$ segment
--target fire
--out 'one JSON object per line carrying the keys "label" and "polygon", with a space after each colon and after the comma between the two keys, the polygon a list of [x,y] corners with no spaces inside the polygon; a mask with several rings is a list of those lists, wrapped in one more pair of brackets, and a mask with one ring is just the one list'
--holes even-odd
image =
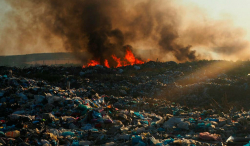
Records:
{"label": "fire", "polygon": [[90,60],[90,62],[85,66],[82,67],[84,68],[92,66],[100,65],[100,63],[98,61],[94,60]]}
{"label": "fire", "polygon": [[139,64],[144,64],[144,61],[140,60],[136,58],[135,57],[131,50],[127,49],[126,52],[125,58],[129,63],[130,61],[130,65]]}
{"label": "fire", "polygon": [[110,68],[109,64],[107,59],[105,59],[104,65],[108,68]]}
{"label": "fire", "polygon": [[120,58],[118,58],[114,55],[112,55],[112,58],[117,62],[117,66],[115,67],[122,67],[121,63]]}
{"label": "fire", "polygon": [[136,60],[133,53],[132,52],[132,51],[127,49],[126,52],[125,59],[132,65],[134,65],[136,61]]}
{"label": "fire", "polygon": [[[135,58],[134,54],[132,52],[128,47],[126,50],[126,53],[124,59],[122,60],[113,54],[112,56],[111,54],[111,56],[116,63],[117,63],[116,68],[119,67],[131,65],[138,64],[144,64],[145,62],[139,59]],[[100,62],[95,60],[90,60],[90,62],[85,66],[82,67],[84,68],[92,66],[100,65]],[[105,67],[110,68],[110,67],[109,63],[107,59],[105,59],[104,64]]]}

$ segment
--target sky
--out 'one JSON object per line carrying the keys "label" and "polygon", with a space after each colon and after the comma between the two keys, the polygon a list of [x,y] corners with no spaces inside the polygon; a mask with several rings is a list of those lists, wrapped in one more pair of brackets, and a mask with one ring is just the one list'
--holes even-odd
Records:
{"label": "sky", "polygon": [[[189,17],[184,18],[188,19],[192,17],[192,19],[196,19],[196,17],[200,14],[194,15],[193,14],[200,11],[200,12],[210,19],[217,20],[227,20],[231,24],[242,29],[244,31],[245,35],[245,39],[249,41],[250,43],[250,19],[248,19],[250,12],[250,1],[248,0],[242,0],[238,1],[234,0],[177,0],[173,2],[176,3],[183,7],[188,8],[186,9],[187,13],[190,13]],[[0,0],[0,39],[5,36],[1,36],[1,29],[4,25],[8,25],[6,20],[7,18],[5,14],[10,11],[11,11],[11,7],[7,5],[4,1],[5,0]],[[6,54],[5,52],[4,55],[17,55],[21,52],[19,52],[15,50],[6,50]],[[40,52],[32,52],[32,49],[28,48],[30,49],[26,49],[26,52],[22,52],[23,54],[38,53],[42,53],[43,50],[40,50]],[[53,48],[49,50],[45,50],[45,51],[52,52]],[[216,57],[216,54],[213,54],[213,57]],[[30,46],[31,48],[34,46]],[[0,51],[0,55],[2,55],[1,53]],[[193,13],[192,12],[194,9]]]}
{"label": "sky", "polygon": [[[246,41],[250,41],[250,21],[249,17],[250,11],[250,1],[248,0],[239,0],[241,1],[235,0],[177,0],[177,3],[185,7],[189,7],[188,10],[193,11],[191,9],[199,10],[204,14],[210,19],[212,20],[225,21],[223,20],[230,22],[234,27],[238,27],[244,31],[245,39]],[[213,58],[218,60],[221,56],[213,52],[209,52],[211,53]],[[249,51],[250,48],[246,48],[247,52],[249,52],[250,50]],[[192,12],[190,17],[194,17]],[[196,49],[199,50],[199,49],[200,48]],[[238,60],[238,59],[239,58],[235,59]]]}
{"label": "sky", "polygon": [[[250,11],[250,1],[248,0],[201,0],[180,0],[177,2],[187,7],[189,6],[198,7],[198,8],[203,10],[207,15],[213,19],[219,20],[224,19],[233,21],[233,23],[237,26],[241,27],[247,31],[248,32],[250,32],[250,21],[249,17]],[[249,33],[247,33],[247,37],[249,38]]]}

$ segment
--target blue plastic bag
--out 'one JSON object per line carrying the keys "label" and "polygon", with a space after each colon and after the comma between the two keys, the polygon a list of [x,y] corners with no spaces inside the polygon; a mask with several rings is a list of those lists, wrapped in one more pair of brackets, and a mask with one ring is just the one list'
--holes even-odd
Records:
{"label": "blue plastic bag", "polygon": [[210,118],[207,120],[212,121],[219,122],[219,119]]}
{"label": "blue plastic bag", "polygon": [[165,130],[165,129],[160,127],[159,129],[158,127],[158,132],[164,132]]}
{"label": "blue plastic bag", "polygon": [[92,115],[95,119],[102,118],[101,114],[95,111],[93,111]]}
{"label": "blue plastic bag", "polygon": [[71,146],[79,146],[79,141],[73,140],[75,141],[73,141]]}
{"label": "blue plastic bag", "polygon": [[144,116],[138,112],[134,112],[134,114],[138,117],[142,119],[144,119]]}
{"label": "blue plastic bag", "polygon": [[149,124],[148,121],[140,121],[141,124],[147,124],[148,125]]}
{"label": "blue plastic bag", "polygon": [[250,146],[250,140],[249,143],[248,143],[245,145],[243,146]]}
{"label": "blue plastic bag", "polygon": [[34,121],[31,123],[35,124],[41,122],[39,121]]}
{"label": "blue plastic bag", "polygon": [[138,144],[136,145],[139,146],[146,146],[146,144],[144,142],[140,140]]}
{"label": "blue plastic bag", "polygon": [[132,137],[132,145],[137,145],[135,144],[139,143],[139,141],[143,141],[142,140],[141,136],[135,135],[136,136]]}
{"label": "blue plastic bag", "polygon": [[62,133],[62,136],[70,136],[68,135],[73,136],[75,135],[73,132],[69,131],[66,131]]}

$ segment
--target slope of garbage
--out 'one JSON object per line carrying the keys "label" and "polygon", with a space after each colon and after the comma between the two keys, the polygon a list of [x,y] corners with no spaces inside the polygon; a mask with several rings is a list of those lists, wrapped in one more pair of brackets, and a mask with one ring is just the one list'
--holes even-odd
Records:
{"label": "slope of garbage", "polygon": [[[129,66],[118,68],[106,68],[100,65],[86,68],[76,67],[44,66],[37,66],[25,68],[10,67],[0,66],[0,145],[66,145],[70,146],[89,145],[102,145],[106,146],[117,145],[139,146],[156,145],[188,145],[192,146],[203,145],[250,145],[250,132],[249,117],[250,113],[242,108],[246,103],[248,95],[248,76],[236,71],[244,72],[241,68],[248,66],[248,62],[243,62],[232,70],[225,71],[211,76],[204,71],[198,76],[193,74],[204,66],[214,62],[204,61],[179,64],[172,62],[151,62],[140,65]],[[234,95],[239,97],[234,100]]]}

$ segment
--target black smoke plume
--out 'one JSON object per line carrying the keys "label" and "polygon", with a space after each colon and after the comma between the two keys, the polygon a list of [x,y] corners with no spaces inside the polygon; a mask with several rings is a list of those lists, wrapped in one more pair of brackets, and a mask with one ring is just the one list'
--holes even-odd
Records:
{"label": "black smoke plume", "polygon": [[[4,0],[11,6],[12,10],[6,15],[10,22],[15,23],[6,26],[2,34],[8,35],[5,40],[0,42],[1,49],[8,48],[8,43],[4,45],[4,41],[8,41],[13,44],[12,38],[17,44],[17,49],[21,50],[27,47],[27,45],[32,45],[37,42],[38,37],[49,47],[53,48],[55,40],[60,39],[63,44],[63,49],[71,51],[80,59],[84,62],[87,59],[92,59],[99,60],[103,65],[104,59],[108,59],[112,66],[116,65],[112,61],[111,55],[113,54],[119,57],[124,57],[125,51],[124,46],[134,44],[138,42],[147,41],[151,42],[151,47],[160,51],[151,55],[155,57],[149,59],[161,58],[165,55],[170,53],[180,62],[200,59],[196,51],[191,49],[191,45],[206,45],[210,44],[211,50],[217,53],[226,53],[233,54],[245,48],[246,44],[239,41],[235,44],[229,43],[233,38],[227,38],[227,35],[217,35],[216,29],[206,29],[202,26],[196,27],[195,23],[183,31],[178,30],[181,24],[182,12],[176,9],[173,3],[167,1],[157,0],[134,1],[132,0],[125,1],[121,0],[35,0],[24,0],[20,1],[14,0]],[[81,51],[87,51],[89,58],[84,58],[78,53]],[[186,39],[185,43],[180,42],[182,34]],[[211,43],[215,38],[224,41],[216,40],[218,43]],[[215,37],[212,38],[209,32]],[[224,29],[223,25],[219,29]],[[238,37],[241,41],[242,36]],[[229,35],[235,31],[229,32]],[[143,54],[138,55],[143,56]]]}

